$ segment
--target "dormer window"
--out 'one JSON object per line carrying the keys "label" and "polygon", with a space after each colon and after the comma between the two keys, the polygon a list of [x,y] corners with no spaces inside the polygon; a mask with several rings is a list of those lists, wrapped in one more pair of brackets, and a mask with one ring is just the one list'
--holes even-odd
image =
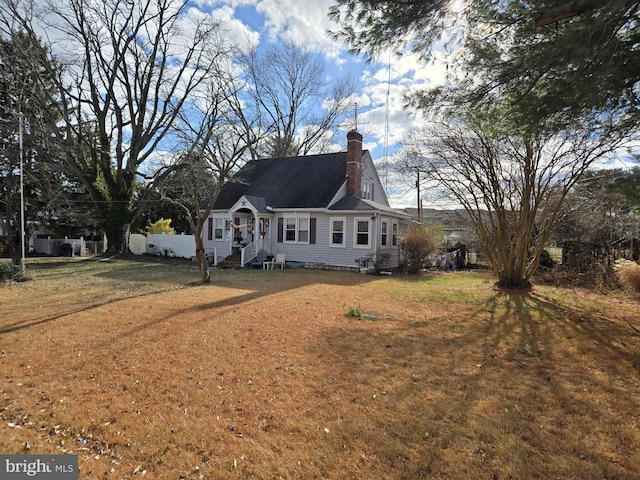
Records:
{"label": "dormer window", "polygon": [[372,199],[373,184],[369,182],[363,182],[362,185],[362,198],[365,199]]}

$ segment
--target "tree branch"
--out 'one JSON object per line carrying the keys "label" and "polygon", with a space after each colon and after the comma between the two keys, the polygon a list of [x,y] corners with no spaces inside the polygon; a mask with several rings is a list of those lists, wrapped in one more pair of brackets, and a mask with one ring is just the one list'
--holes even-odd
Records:
{"label": "tree branch", "polygon": [[580,15],[587,12],[603,7],[610,2],[607,0],[578,0],[564,4],[560,6],[539,14],[535,19],[535,26],[540,27]]}

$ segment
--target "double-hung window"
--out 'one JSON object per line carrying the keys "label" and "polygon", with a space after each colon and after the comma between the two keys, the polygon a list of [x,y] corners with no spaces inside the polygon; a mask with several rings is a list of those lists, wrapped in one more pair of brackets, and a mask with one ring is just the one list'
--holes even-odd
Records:
{"label": "double-hung window", "polygon": [[285,235],[285,242],[290,243],[309,243],[309,231],[310,221],[308,217],[286,217],[284,223],[285,227],[284,231]]}
{"label": "double-hung window", "polygon": [[397,245],[398,229],[398,223],[394,221],[392,224],[392,245],[395,246]]}
{"label": "double-hung window", "polygon": [[309,218],[298,218],[297,233],[297,241],[300,243],[309,243]]}
{"label": "double-hung window", "polygon": [[214,221],[214,239],[217,240],[221,240],[223,239],[224,225],[224,219],[222,218],[215,218]]}
{"label": "double-hung window", "polygon": [[385,220],[381,222],[381,246],[387,246],[388,238],[388,222]]}
{"label": "double-hung window", "polygon": [[296,217],[285,218],[285,242],[296,242]]}
{"label": "double-hung window", "polygon": [[367,199],[372,199],[373,184],[368,182],[363,182],[362,185],[362,198]]}
{"label": "double-hung window", "polygon": [[343,216],[339,218],[331,218],[330,223],[330,245],[334,247],[346,247],[346,237],[345,233],[346,220]]}
{"label": "double-hung window", "polygon": [[354,248],[371,248],[371,220],[368,218],[354,218]]}

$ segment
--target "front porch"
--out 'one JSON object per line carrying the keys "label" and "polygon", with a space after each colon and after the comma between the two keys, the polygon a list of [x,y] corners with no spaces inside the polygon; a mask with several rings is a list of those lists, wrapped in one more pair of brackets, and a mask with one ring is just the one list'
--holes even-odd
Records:
{"label": "front porch", "polygon": [[268,256],[271,251],[271,226],[273,214],[269,212],[264,199],[243,196],[228,212],[221,213],[219,217],[214,218],[216,226],[212,235],[214,242],[213,248],[207,249],[207,253],[210,257],[210,265],[217,266],[224,264],[227,268],[240,267],[245,267],[255,260],[260,252],[265,252]]}

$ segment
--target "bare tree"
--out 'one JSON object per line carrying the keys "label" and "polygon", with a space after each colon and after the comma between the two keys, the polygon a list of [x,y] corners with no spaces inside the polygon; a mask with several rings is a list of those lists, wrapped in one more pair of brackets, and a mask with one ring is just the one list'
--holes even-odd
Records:
{"label": "bare tree", "polygon": [[168,147],[161,142],[168,140],[174,122],[195,90],[210,77],[218,60],[229,52],[220,37],[221,25],[206,15],[190,15],[188,2],[173,0],[152,0],[148,2],[131,2],[124,0],[70,0],[50,1],[44,10],[35,12],[27,10],[20,0],[8,0],[1,15],[19,19],[20,26],[33,36],[46,32],[69,50],[59,55],[67,67],[64,75],[58,76],[58,87],[67,107],[62,113],[68,130],[67,138],[79,141],[87,156],[69,155],[66,165],[82,182],[100,208],[101,225],[107,234],[110,252],[128,251],[128,236],[130,224],[146,207],[146,200],[156,183],[169,173],[173,166],[158,166],[157,150]]}
{"label": "bare tree", "polygon": [[280,157],[304,155],[312,151],[324,151],[332,142],[335,129],[352,106],[351,97],[355,91],[355,84],[348,75],[327,86],[324,65],[321,58],[291,43],[285,43],[273,48],[262,55],[255,49],[244,55],[242,64],[249,87],[248,116],[257,120],[258,129],[268,135],[253,150],[253,157]]}
{"label": "bare tree", "polygon": [[[185,146],[178,163],[180,167],[182,180],[186,180],[174,195],[163,195],[163,198],[184,211],[195,237],[196,249],[196,256],[200,269],[202,281],[206,283],[210,280],[209,267],[204,248],[202,234],[207,219],[221,187],[237,168],[245,161],[251,146],[257,141],[253,125],[243,114],[239,97],[241,85],[233,74],[231,65],[220,69],[214,77],[206,84],[206,88],[189,104],[189,108],[179,116],[174,126],[177,135]],[[215,187],[211,188],[211,179]]]}
{"label": "bare tree", "polygon": [[477,119],[463,121],[457,117],[445,123],[435,123],[414,134],[412,155],[420,156],[431,177],[466,211],[467,219],[474,231],[498,279],[498,285],[507,288],[528,288],[539,263],[540,256],[556,223],[565,198],[580,176],[596,161],[620,145],[616,142],[607,145],[596,142],[587,134],[569,131],[553,136],[528,137],[502,131],[496,123],[489,124]]}

